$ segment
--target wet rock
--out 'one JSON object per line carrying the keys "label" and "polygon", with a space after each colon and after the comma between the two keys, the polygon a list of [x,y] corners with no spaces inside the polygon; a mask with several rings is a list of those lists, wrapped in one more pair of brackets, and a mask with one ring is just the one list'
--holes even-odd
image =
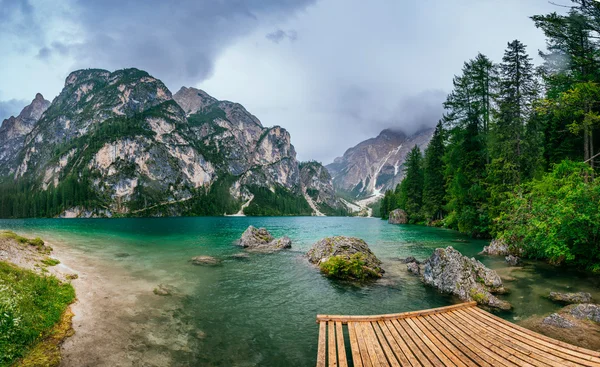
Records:
{"label": "wet rock", "polygon": [[423,281],[427,284],[433,286],[443,292],[453,294],[457,296],[464,301],[475,301],[479,304],[502,309],[507,310],[511,308],[510,303],[499,299],[491,293],[504,293],[505,291],[500,276],[494,271],[486,267],[480,262],[475,259],[464,256],[458,251],[448,246],[446,249],[437,248],[431,257],[423,263]]}
{"label": "wet rock", "polygon": [[574,306],[570,310],[570,314],[574,317],[578,319],[585,320],[590,320],[595,322],[600,323],[600,305],[596,304],[579,304]]}
{"label": "wet rock", "polygon": [[416,275],[420,275],[421,274],[421,270],[419,264],[415,262],[411,262],[406,264],[407,268],[408,271]]}
{"label": "wet rock", "polygon": [[404,224],[408,223],[408,216],[406,212],[404,210],[400,209],[395,209],[389,213],[389,216],[388,223],[393,224]]}
{"label": "wet rock", "polygon": [[400,259],[401,262],[406,264],[413,263],[420,264],[420,263],[417,259],[412,256],[410,256],[404,259]]}
{"label": "wet rock", "polygon": [[575,326],[573,323],[557,313],[553,313],[543,319],[542,324],[545,325],[557,327],[562,328],[571,328]]}
{"label": "wet rock", "polygon": [[130,254],[128,253],[119,253],[115,254],[115,257],[118,258],[125,258],[130,256]]}
{"label": "wet rock", "polygon": [[491,241],[490,245],[484,247],[482,252],[478,254],[482,255],[506,256],[509,255],[509,248],[507,244],[502,240],[499,240],[495,239]]}
{"label": "wet rock", "polygon": [[245,260],[249,259],[250,255],[247,253],[241,252],[243,253],[238,253],[230,255],[230,257],[236,260]]}
{"label": "wet rock", "polygon": [[172,286],[163,284],[160,284],[158,287],[154,288],[153,293],[159,296],[169,296],[173,295],[174,292],[174,288]]}
{"label": "wet rock", "polygon": [[384,271],[381,267],[381,261],[375,256],[366,243],[362,239],[351,237],[337,236],[325,238],[315,243],[307,253],[308,259],[311,263],[318,265],[323,272],[327,273],[327,264],[337,260],[342,268],[347,268],[350,263],[359,261],[362,265],[362,269],[358,270],[359,274],[352,274],[352,270],[346,274],[328,274],[335,277],[350,279],[360,277],[365,274],[365,278],[377,278],[382,276]]}
{"label": "wet rock", "polygon": [[220,260],[210,256],[197,256],[191,259],[192,264],[196,265],[213,266],[220,265],[221,261]]}
{"label": "wet rock", "polygon": [[590,303],[592,298],[590,293],[581,292],[573,293],[567,293],[551,292],[549,295],[549,299],[556,302],[565,304],[569,304]]}
{"label": "wet rock", "polygon": [[505,257],[505,261],[510,265],[513,266],[517,266],[520,262],[520,258],[512,255],[509,255]]}
{"label": "wet rock", "polygon": [[291,248],[291,239],[285,236],[277,239],[274,238],[269,231],[264,228],[257,228],[253,226],[249,226],[242,236],[239,242],[239,245],[245,248],[253,250],[267,250],[274,251]]}

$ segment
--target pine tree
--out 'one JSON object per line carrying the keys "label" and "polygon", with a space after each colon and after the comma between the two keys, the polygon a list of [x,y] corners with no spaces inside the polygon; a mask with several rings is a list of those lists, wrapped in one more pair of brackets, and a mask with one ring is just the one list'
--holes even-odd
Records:
{"label": "pine tree", "polygon": [[444,175],[445,167],[443,159],[445,149],[444,144],[444,130],[441,120],[437,125],[431,140],[425,152],[423,180],[423,214],[427,220],[439,220],[443,218],[446,192]]}
{"label": "pine tree", "polygon": [[400,194],[399,207],[405,210],[411,223],[418,223],[421,219],[421,212],[423,193],[423,158],[419,147],[415,145],[415,146],[407,155],[405,163],[405,176],[400,185]]}

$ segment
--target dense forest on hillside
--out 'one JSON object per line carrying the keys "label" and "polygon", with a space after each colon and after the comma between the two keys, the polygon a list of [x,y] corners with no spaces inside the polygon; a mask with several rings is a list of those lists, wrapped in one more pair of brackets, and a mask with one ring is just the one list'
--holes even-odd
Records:
{"label": "dense forest on hillside", "polygon": [[393,209],[400,208],[406,210],[410,222],[445,226],[476,237],[499,238],[530,257],[547,259],[554,264],[573,263],[600,273],[600,179],[596,178],[598,170],[600,139],[597,133],[600,118],[600,3],[590,0],[572,0],[572,6],[565,15],[554,13],[531,17],[536,27],[546,35],[547,51],[540,51],[543,64],[535,68],[525,46],[518,39],[509,43],[500,62],[496,63],[481,53],[464,63],[461,73],[454,77],[452,90],[444,104],[446,112],[436,128],[432,141],[423,154],[416,146],[410,153],[405,164],[405,179],[395,190],[386,192],[381,204],[381,212],[384,217]]}

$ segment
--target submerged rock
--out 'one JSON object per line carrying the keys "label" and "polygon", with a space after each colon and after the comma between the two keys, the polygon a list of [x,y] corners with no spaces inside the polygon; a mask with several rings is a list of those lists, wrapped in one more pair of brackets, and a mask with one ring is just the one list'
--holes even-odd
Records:
{"label": "submerged rock", "polygon": [[499,240],[495,239],[491,241],[490,245],[484,247],[482,252],[478,254],[483,255],[506,256],[510,254],[509,250],[509,246],[503,240]]}
{"label": "submerged rock", "polygon": [[425,283],[435,287],[443,292],[453,294],[457,296],[464,301],[475,301],[479,304],[502,309],[507,310],[511,308],[510,303],[499,299],[491,293],[505,293],[501,278],[496,272],[486,267],[480,262],[475,259],[464,256],[459,252],[451,247],[445,249],[437,248],[431,257],[423,263],[423,280]]}
{"label": "submerged rock", "polygon": [[571,306],[570,313],[575,318],[583,320],[590,320],[600,324],[600,305],[596,304],[579,304],[574,306]]}
{"label": "submerged rock", "polygon": [[415,257],[411,256],[410,256],[404,259],[400,259],[401,262],[407,264],[412,263],[416,263],[418,266],[420,263]]}
{"label": "submerged rock", "polygon": [[408,223],[408,216],[406,212],[404,210],[400,209],[395,209],[389,213],[389,216],[388,223],[393,224],[404,224]]}
{"label": "submerged rock", "polygon": [[505,261],[510,265],[513,266],[517,266],[520,262],[520,258],[512,255],[509,255],[505,257]]}
{"label": "submerged rock", "polygon": [[384,271],[381,267],[381,262],[372,252],[364,240],[353,237],[337,236],[323,239],[314,244],[308,252],[307,255],[310,262],[319,266],[322,272],[330,276],[342,279],[357,280],[363,280],[369,278],[378,278],[382,276]]}
{"label": "submerged rock", "polygon": [[280,238],[275,239],[267,229],[263,228],[257,228],[253,226],[249,226],[243,234],[239,242],[239,245],[245,248],[253,250],[261,250],[274,251],[291,248],[291,239],[285,236]]}
{"label": "submerged rock", "polygon": [[210,256],[197,256],[191,259],[192,264],[197,265],[213,266],[220,265],[221,261],[220,260]]}
{"label": "submerged rock", "polygon": [[556,302],[560,303],[569,304],[590,303],[592,299],[591,293],[582,292],[572,293],[567,293],[551,292],[549,295],[549,299]]}
{"label": "submerged rock", "polygon": [[575,324],[565,318],[557,313],[553,313],[543,319],[542,324],[545,325],[553,326],[561,328],[571,328],[575,326]]}
{"label": "submerged rock", "polygon": [[249,259],[250,255],[248,253],[242,252],[243,253],[238,253],[230,255],[230,257],[236,260],[245,260]]}
{"label": "submerged rock", "polygon": [[160,284],[158,287],[154,288],[153,293],[160,296],[169,296],[173,295],[174,291],[174,287],[170,286],[171,285]]}
{"label": "submerged rock", "polygon": [[416,262],[410,262],[406,264],[407,268],[408,271],[416,275],[420,275],[421,273],[421,269],[418,263]]}

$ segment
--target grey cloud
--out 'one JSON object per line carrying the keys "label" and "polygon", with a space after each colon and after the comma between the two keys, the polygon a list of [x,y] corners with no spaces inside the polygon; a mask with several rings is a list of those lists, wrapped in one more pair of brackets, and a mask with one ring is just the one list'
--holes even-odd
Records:
{"label": "grey cloud", "polygon": [[238,0],[208,1],[186,0],[175,3],[158,0],[138,0],[126,1],[118,0],[92,1],[76,0],[77,21],[83,30],[81,43],[47,45],[38,51],[38,58],[46,59],[56,52],[72,55],[77,61],[76,68],[93,67],[115,69],[134,66],[143,69],[160,78],[174,89],[183,84],[194,84],[206,78],[211,74],[216,57],[236,39],[256,29],[264,18],[275,17],[280,18],[285,17],[315,2],[317,0]]}
{"label": "grey cloud", "polygon": [[386,126],[393,129],[400,130],[408,134],[414,133],[422,129],[434,127],[442,117],[444,112],[443,103],[446,99],[447,93],[441,90],[427,90],[417,94],[408,96],[400,100],[396,108],[393,113],[394,118],[390,121],[381,125],[384,129]]}
{"label": "grey cloud", "polygon": [[37,29],[37,28],[33,19],[34,9],[29,0],[0,0],[0,29],[3,33],[24,36],[33,34]]}
{"label": "grey cloud", "polygon": [[48,60],[55,55],[64,56],[68,55],[71,48],[70,46],[63,43],[55,41],[56,42],[52,42],[50,46],[45,46],[39,49],[38,54],[35,56],[39,59],[44,60]]}
{"label": "grey cloud", "polygon": [[276,31],[266,34],[266,38],[271,41],[278,44],[278,42],[279,44],[282,40],[287,39],[292,42],[296,41],[298,37],[297,36],[297,31],[293,30],[284,31],[280,29],[276,30]]}
{"label": "grey cloud", "polygon": [[28,103],[28,101],[24,100],[10,99],[12,100],[0,101],[0,126],[3,121],[11,116],[17,116],[21,111]]}

